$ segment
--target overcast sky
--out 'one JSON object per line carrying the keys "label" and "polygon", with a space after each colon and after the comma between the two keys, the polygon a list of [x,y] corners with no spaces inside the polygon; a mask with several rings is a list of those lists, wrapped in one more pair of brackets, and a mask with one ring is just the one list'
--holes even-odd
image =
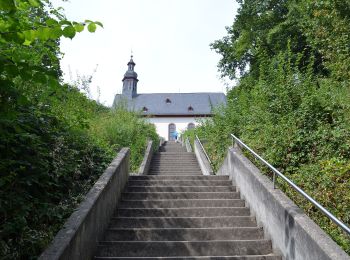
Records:
{"label": "overcast sky", "polygon": [[238,4],[231,0],[72,0],[65,2],[53,0],[54,7],[62,6],[68,19],[74,21],[95,20],[103,23],[104,29],[99,28],[94,35],[85,31],[78,34],[73,40],[62,38],[61,43],[61,51],[65,54],[61,64],[66,81],[70,82],[71,78],[75,79],[77,74],[82,75],[91,75],[98,64],[91,86],[92,97],[97,98],[97,86],[101,89],[100,101],[107,105],[111,105],[115,94],[121,93],[123,75],[127,69],[126,65],[130,58],[130,53],[132,48],[136,65],[135,70],[139,74],[138,93],[176,92],[225,92],[226,88],[217,71],[217,66],[220,56],[210,49],[209,44],[226,35],[225,26],[232,25]]}

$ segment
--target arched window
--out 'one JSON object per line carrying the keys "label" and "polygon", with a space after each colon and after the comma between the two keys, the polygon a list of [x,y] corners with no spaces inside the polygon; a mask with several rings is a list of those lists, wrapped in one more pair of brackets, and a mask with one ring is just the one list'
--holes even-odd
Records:
{"label": "arched window", "polygon": [[176,125],[174,123],[170,123],[168,127],[168,140],[170,141],[174,141],[175,139],[174,133],[176,132]]}
{"label": "arched window", "polygon": [[189,123],[187,127],[188,130],[195,128],[195,124],[193,123]]}

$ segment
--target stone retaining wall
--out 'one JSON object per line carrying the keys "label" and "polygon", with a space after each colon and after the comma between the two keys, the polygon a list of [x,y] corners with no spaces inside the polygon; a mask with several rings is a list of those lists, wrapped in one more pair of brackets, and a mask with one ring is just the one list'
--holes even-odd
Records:
{"label": "stone retaining wall", "polygon": [[49,260],[68,259],[72,260],[79,259],[92,259],[96,250],[97,242],[102,239],[102,236],[115,210],[121,195],[129,176],[129,162],[130,152],[129,148],[123,148],[88,193],[85,199],[74,212],[66,222],[61,230],[57,234],[52,243],[42,254],[39,258],[41,260]]}
{"label": "stone retaining wall", "polygon": [[233,182],[238,188],[241,195],[246,201],[252,212],[255,215],[259,225],[263,226],[267,237],[271,239],[275,251],[283,256],[284,259],[293,260],[324,260],[328,259],[349,260],[350,258],[338,245],[279,189],[274,189],[272,182],[257,169],[252,162],[247,159],[241,152],[240,147],[236,146],[230,149],[222,166],[217,173],[219,175],[229,175]]}

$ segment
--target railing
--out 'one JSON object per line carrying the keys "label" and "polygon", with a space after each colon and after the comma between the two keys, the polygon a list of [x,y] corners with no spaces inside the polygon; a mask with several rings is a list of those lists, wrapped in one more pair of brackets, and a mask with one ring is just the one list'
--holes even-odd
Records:
{"label": "railing", "polygon": [[188,152],[192,152],[192,146],[191,145],[188,137],[187,136],[184,143],[185,145],[187,153]]}
{"label": "railing", "polygon": [[203,146],[200,140],[196,134],[195,138],[196,136],[196,139],[200,145],[206,157],[210,164],[211,166],[212,164],[212,163],[207,153],[206,152],[206,151]]}
{"label": "railing", "polygon": [[234,140],[254,155],[254,157],[258,159],[269,168],[273,171],[273,187],[275,188],[276,177],[278,176],[280,177],[290,185],[296,191],[300,194],[315,206],[325,215],[331,220],[338,226],[342,229],[349,235],[350,235],[350,228],[347,226],[341,221],[321,205],[315,200],[311,197],[298,186],[285,176],[279,171],[260,156],[238,138],[235,135],[231,134],[233,144]]}

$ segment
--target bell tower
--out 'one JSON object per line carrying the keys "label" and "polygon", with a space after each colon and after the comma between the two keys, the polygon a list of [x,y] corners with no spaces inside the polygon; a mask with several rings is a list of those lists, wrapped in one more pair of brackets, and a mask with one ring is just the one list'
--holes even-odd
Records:
{"label": "bell tower", "polygon": [[123,82],[123,84],[122,95],[128,98],[129,99],[131,99],[137,96],[137,88],[138,78],[137,80],[138,75],[137,74],[134,70],[135,65],[136,65],[133,60],[133,55],[131,55],[131,58],[127,65],[128,65],[128,69],[124,75]]}

